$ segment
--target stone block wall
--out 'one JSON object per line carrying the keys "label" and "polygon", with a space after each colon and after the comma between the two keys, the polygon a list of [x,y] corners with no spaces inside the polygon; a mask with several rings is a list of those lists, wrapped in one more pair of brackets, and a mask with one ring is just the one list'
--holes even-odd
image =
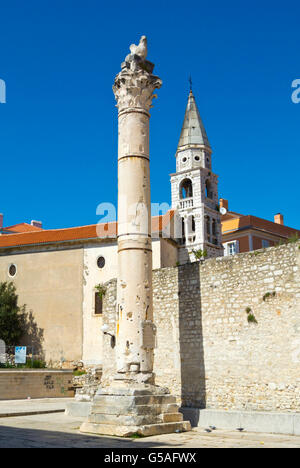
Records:
{"label": "stone block wall", "polygon": [[40,398],[53,398],[74,397],[74,392],[72,382],[73,371],[30,370],[10,370],[0,370],[0,400],[6,400],[25,399],[29,397],[33,399]]}
{"label": "stone block wall", "polygon": [[[155,353],[156,384],[167,386],[184,406],[265,411],[300,411],[300,242],[238,255],[207,260],[203,264],[195,263],[173,268],[166,268],[154,271],[153,277],[154,297],[154,319],[158,329],[157,346]],[[106,300],[104,320],[114,330],[116,282],[109,282]],[[113,371],[114,351],[107,336],[104,345],[104,374],[107,378]],[[247,321],[251,314],[254,321]]]}

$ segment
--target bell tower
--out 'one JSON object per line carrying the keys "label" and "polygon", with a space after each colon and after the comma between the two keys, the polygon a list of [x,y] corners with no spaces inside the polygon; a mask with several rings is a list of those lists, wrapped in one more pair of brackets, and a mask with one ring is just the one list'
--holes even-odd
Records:
{"label": "bell tower", "polygon": [[196,257],[193,252],[202,250],[204,257],[212,257],[223,256],[223,251],[221,233],[221,224],[218,200],[218,176],[212,172],[212,163],[211,159],[212,151],[192,90],[190,90],[184,120],[176,153],[176,173],[171,175],[172,209],[176,210],[180,218],[182,236],[180,240],[179,259],[180,264],[195,261]]}

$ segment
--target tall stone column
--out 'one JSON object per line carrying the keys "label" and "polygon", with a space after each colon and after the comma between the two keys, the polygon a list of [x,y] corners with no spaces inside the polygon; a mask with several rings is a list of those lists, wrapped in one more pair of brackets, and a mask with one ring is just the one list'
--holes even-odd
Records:
{"label": "tall stone column", "polygon": [[160,88],[162,83],[160,79],[152,74],[154,65],[145,60],[147,52],[147,45],[146,38],[142,37],[139,46],[131,46],[132,52],[123,63],[121,72],[117,75],[113,89],[116,99],[119,113],[118,117],[119,131],[118,154],[118,285],[117,368],[118,374],[117,378],[134,380],[140,382],[153,382],[153,351],[155,343],[155,327],[153,323],[152,286],[152,257],[151,224],[150,174],[149,161],[149,113],[155,88]]}
{"label": "tall stone column", "polygon": [[131,52],[121,66],[122,70],[116,77],[113,89],[116,97],[119,116],[118,188],[119,192],[118,209],[118,290],[116,348],[117,372],[109,387],[99,388],[93,402],[90,415],[80,428],[82,432],[121,436],[129,436],[136,433],[144,436],[179,431],[187,431],[191,429],[190,423],[182,420],[182,415],[178,410],[175,397],[171,396],[168,389],[155,386],[153,371],[153,358],[156,330],[153,321],[152,288],[152,260],[149,149],[149,112],[152,102],[154,90],[162,85],[161,80],[152,74],[154,65],[147,61],[147,41],[143,35],[138,46],[134,45],[130,47]]}

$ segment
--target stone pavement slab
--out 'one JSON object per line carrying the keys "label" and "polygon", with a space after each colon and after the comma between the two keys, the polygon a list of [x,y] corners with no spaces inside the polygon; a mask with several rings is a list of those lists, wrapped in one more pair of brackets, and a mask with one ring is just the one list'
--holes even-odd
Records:
{"label": "stone pavement slab", "polygon": [[28,415],[43,414],[51,413],[64,412],[68,403],[74,400],[72,398],[47,398],[43,399],[9,400],[0,401],[0,418],[20,416]]}
{"label": "stone pavement slab", "polygon": [[300,448],[300,436],[295,436],[268,434],[262,434],[224,430],[217,430],[207,434],[203,428],[195,428],[191,432],[175,434],[168,434],[138,439],[125,439],[113,437],[98,436],[80,433],[79,428],[83,419],[66,416],[60,412],[56,414],[49,414],[3,418],[0,419],[0,448],[81,448],[126,448],[130,449],[143,448],[218,448]]}

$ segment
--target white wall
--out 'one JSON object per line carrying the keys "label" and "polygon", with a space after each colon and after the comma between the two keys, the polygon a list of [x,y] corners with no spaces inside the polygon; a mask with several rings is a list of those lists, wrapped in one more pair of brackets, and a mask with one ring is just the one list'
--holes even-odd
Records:
{"label": "white wall", "polygon": [[[83,259],[83,356],[82,358],[86,365],[102,364],[102,345],[103,335],[101,331],[102,321],[102,316],[97,316],[94,314],[95,286],[100,283],[104,283],[112,279],[117,277],[118,269],[117,246],[115,241],[110,244],[100,244],[95,246],[94,244],[86,244],[84,248]],[[153,269],[161,268],[161,266],[173,266],[177,261],[173,262],[174,252],[172,256],[169,251],[170,249],[166,242],[161,239],[157,239],[152,241],[153,257]],[[166,243],[165,248],[169,250],[164,257],[171,258],[171,265],[162,265],[162,255],[161,253],[162,243]],[[103,269],[99,269],[97,265],[97,259],[102,255],[105,259],[105,265]],[[163,261],[166,263],[167,259]]]}

